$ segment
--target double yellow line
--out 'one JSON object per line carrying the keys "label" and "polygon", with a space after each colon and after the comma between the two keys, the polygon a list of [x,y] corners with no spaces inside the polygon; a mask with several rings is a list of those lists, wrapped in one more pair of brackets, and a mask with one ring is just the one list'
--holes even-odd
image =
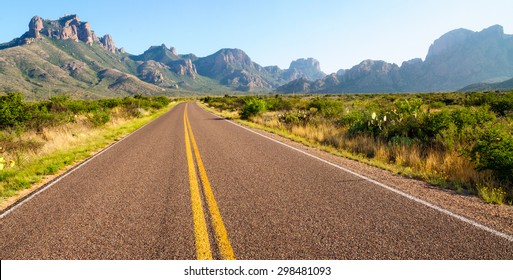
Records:
{"label": "double yellow line", "polygon": [[203,162],[200,155],[188,117],[188,111],[187,113],[188,104],[186,104],[184,114],[184,130],[190,187],[192,209],[193,215],[197,259],[202,260],[208,260],[213,258],[203,206],[197,174],[193,156],[193,150],[200,177],[201,183],[203,187],[203,194],[207,203],[208,208],[216,241],[221,259],[230,260],[236,259],[228,237],[228,234],[225,227],[210,184],[207,175]]}

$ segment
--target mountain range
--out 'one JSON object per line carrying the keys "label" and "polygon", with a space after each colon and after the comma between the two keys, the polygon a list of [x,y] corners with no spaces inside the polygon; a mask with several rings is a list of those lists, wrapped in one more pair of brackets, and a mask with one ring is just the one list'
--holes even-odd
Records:
{"label": "mountain range", "polygon": [[513,77],[513,35],[504,34],[503,26],[495,25],[478,32],[462,29],[453,30],[443,35],[432,44],[424,61],[418,58],[403,62],[401,66],[383,61],[366,60],[348,70],[343,70],[314,81],[299,79],[286,84],[278,88],[277,92],[305,92],[346,93],[397,92],[431,92],[454,91],[476,83],[487,83],[493,87],[494,83],[501,82]]}
{"label": "mountain range", "polygon": [[287,70],[274,66],[261,66],[253,61],[245,52],[239,49],[222,49],[211,55],[202,58],[192,54],[179,54],[175,48],[163,45],[151,47],[141,55],[132,55],[117,47],[111,35],[97,36],[88,22],[82,22],[77,15],[66,15],[58,20],[50,20],[35,16],[30,20],[27,32],[9,42],[0,44],[0,92],[18,91],[35,99],[44,98],[50,94],[65,93],[85,98],[139,94],[172,94],[182,92],[211,92],[224,93],[233,91],[248,92],[281,92],[285,93],[320,92],[332,93],[359,92],[409,92],[452,91],[460,89],[470,84],[501,82],[513,77],[513,36],[504,34],[502,27],[497,25],[478,32],[461,29],[451,31],[435,41],[431,46],[425,60],[415,59],[405,62],[400,66],[382,61],[366,60],[352,68],[328,75],[322,72],[318,61],[313,58],[293,60]]}

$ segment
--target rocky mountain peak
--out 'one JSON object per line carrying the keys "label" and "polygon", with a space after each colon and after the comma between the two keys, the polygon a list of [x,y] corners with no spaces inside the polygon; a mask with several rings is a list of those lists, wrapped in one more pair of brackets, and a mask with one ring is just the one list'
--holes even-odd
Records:
{"label": "rocky mountain peak", "polygon": [[247,54],[241,50],[237,49],[222,49],[217,52],[207,57],[201,58],[194,62],[196,66],[197,70],[200,75],[204,75],[213,78],[221,78],[232,74],[236,70],[247,70],[250,72],[256,71],[257,68],[262,68],[251,61],[251,60]]}
{"label": "rocky mountain peak", "polygon": [[504,30],[502,26],[500,25],[494,25],[487,28],[483,29],[480,33],[484,35],[488,35],[490,36],[502,38],[504,35]]}
{"label": "rocky mountain peak", "polygon": [[320,65],[319,61],[313,58],[309,58],[305,59],[303,58],[301,58],[291,62],[289,69],[310,69],[318,71],[322,71],[320,69]]}
{"label": "rocky mountain peak", "polygon": [[459,45],[466,41],[473,33],[472,31],[465,29],[456,29],[445,34],[438,39],[434,41],[434,43],[429,47],[428,53],[426,57],[426,61],[428,61],[434,57],[438,56]]}
{"label": "rocky mountain peak", "polygon": [[114,42],[111,36],[107,35],[99,39],[91,29],[89,22],[81,22],[80,19],[77,15],[66,15],[56,20],[44,20],[38,16],[33,17],[28,24],[29,30],[19,38],[17,38],[8,43],[0,45],[0,49],[12,47],[31,43],[35,40],[45,36],[49,38],[65,40],[72,40],[78,42],[83,42],[89,45],[94,43],[98,43],[106,49],[112,52],[120,51],[115,48]]}
{"label": "rocky mountain peak", "polygon": [[172,47],[169,48],[171,49],[169,49],[172,54],[176,56],[178,56],[176,48]]}
{"label": "rocky mountain peak", "polygon": [[111,35],[107,34],[106,35],[100,38],[100,42],[104,48],[113,53],[115,53],[117,49],[116,50],[115,44]]}
{"label": "rocky mountain peak", "polygon": [[222,49],[216,53],[216,59],[220,62],[222,61],[227,64],[229,64],[250,65],[252,62],[248,55],[243,51],[239,49]]}
{"label": "rocky mountain peak", "polygon": [[40,38],[40,36],[41,36],[39,32],[43,29],[43,19],[38,16],[34,16],[29,23],[29,28],[28,35],[33,38]]}
{"label": "rocky mountain peak", "polygon": [[345,69],[341,69],[337,71],[336,74],[338,76],[343,76],[347,70]]}
{"label": "rocky mountain peak", "polygon": [[176,49],[172,47],[168,49],[165,44],[162,44],[158,46],[152,46],[142,54],[137,56],[132,56],[133,59],[140,61],[154,60],[165,64],[169,64],[174,61],[180,59],[179,55],[177,54]]}
{"label": "rocky mountain peak", "polygon": [[349,73],[356,73],[360,74],[373,72],[376,73],[387,73],[394,70],[397,70],[399,67],[395,64],[388,63],[384,61],[378,60],[372,60],[368,59],[370,60],[365,60],[363,61],[359,64],[351,68],[346,74]]}
{"label": "rocky mountain peak", "polygon": [[469,43],[469,40],[474,39],[481,41],[490,40],[494,41],[502,40],[505,36],[503,28],[501,25],[493,25],[479,32],[475,32],[465,29],[457,29],[449,32],[443,35],[432,44],[429,49],[428,53],[426,57],[426,62],[438,56],[448,54],[450,55],[453,52],[457,52],[459,47]]}
{"label": "rocky mountain peak", "polygon": [[196,78],[197,70],[196,71],[196,66],[192,63],[191,59],[185,59],[176,61],[170,64],[170,70],[182,76],[186,75],[191,77],[194,79]]}
{"label": "rocky mountain peak", "polygon": [[327,75],[321,71],[319,61],[313,58],[309,58],[305,59],[301,58],[291,62],[289,69],[285,73],[287,80],[293,80],[301,77],[312,81],[314,80],[321,79]]}

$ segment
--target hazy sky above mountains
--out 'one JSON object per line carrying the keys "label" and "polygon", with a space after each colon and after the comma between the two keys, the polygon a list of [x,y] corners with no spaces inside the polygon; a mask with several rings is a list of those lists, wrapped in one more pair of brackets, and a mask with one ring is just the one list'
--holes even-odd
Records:
{"label": "hazy sky above mountains", "polygon": [[209,55],[223,48],[238,48],[243,50],[256,62],[263,66],[277,65],[281,68],[288,68],[291,61],[300,58],[314,57],[320,61],[321,68],[326,74],[351,67],[366,59],[382,60],[399,64],[403,61],[418,57],[424,59],[431,43],[446,32],[458,28],[465,28],[476,32],[495,24],[503,25],[506,34],[513,34],[513,0],[439,0],[421,1],[389,0],[385,1],[303,0],[270,0],[248,1],[225,0],[211,1],[192,0],[187,1],[151,0],[99,1],[60,0],[56,1],[4,1],[1,8],[4,12],[0,18],[0,42],[6,42],[21,35],[28,30],[28,23],[35,14],[45,19],[57,19],[65,14],[78,14],[81,20],[90,22],[92,29],[99,35],[112,34],[117,47],[124,47],[127,52],[139,55],[151,46],[165,43],[168,47],[174,46],[180,54],[193,53],[199,56]]}

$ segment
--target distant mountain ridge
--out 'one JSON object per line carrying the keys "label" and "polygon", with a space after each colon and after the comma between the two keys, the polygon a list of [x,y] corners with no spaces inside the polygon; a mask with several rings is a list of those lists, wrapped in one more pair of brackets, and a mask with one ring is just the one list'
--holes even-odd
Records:
{"label": "distant mountain ridge", "polygon": [[27,32],[9,42],[0,44],[0,92],[18,91],[37,99],[53,93],[68,93],[87,98],[102,96],[119,96],[134,94],[172,94],[179,91],[210,92],[226,93],[232,91],[254,92],[313,93],[342,93],[454,91],[471,84],[510,79],[513,75],[513,36],[504,34],[502,26],[495,25],[478,32],[461,29],[450,31],[433,42],[424,61],[419,58],[403,62],[401,66],[377,60],[365,60],[356,66],[327,75],[321,70],[319,61],[313,58],[302,58],[292,61],[288,69],[281,69],[276,66],[262,66],[252,60],[243,50],[225,48],[205,57],[198,57],[193,54],[179,54],[175,48],[164,45],[152,46],[141,55],[126,54],[123,48],[117,48],[111,35],[97,36],[88,22],[82,22],[77,15],[66,15],[58,20],[50,20],[35,16],[29,22]]}
{"label": "distant mountain ridge", "polygon": [[[321,79],[333,79],[332,75],[318,80],[299,87],[308,88],[308,92],[342,93],[347,92],[355,93],[360,92],[364,93],[373,92],[417,92],[454,91],[471,84],[486,81],[513,77],[513,35],[504,34],[503,26],[495,25],[478,32],[463,29],[459,29],[448,32],[435,41],[430,47],[425,62],[418,58],[403,62],[401,66],[383,61],[366,60],[348,70],[342,71],[337,76],[338,83],[327,83]],[[277,92],[299,92],[298,83],[294,81],[278,88]]]}
{"label": "distant mountain ridge", "polygon": [[457,91],[465,92],[478,91],[482,91],[509,90],[513,90],[513,78],[505,81],[492,83],[493,82],[487,83],[478,83],[467,86]]}

